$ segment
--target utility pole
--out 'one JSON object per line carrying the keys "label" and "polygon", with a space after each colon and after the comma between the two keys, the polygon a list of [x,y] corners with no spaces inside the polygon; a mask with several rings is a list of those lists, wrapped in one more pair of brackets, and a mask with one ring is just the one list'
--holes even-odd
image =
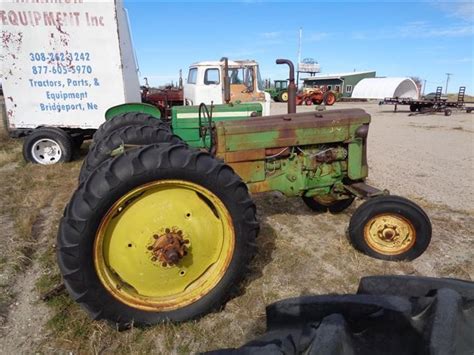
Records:
{"label": "utility pole", "polygon": [[454,75],[451,73],[446,73],[447,77],[446,82],[445,95],[447,95],[448,91],[448,85],[450,77],[450,76]]}
{"label": "utility pole", "polygon": [[299,76],[300,70],[299,72],[299,67],[301,60],[301,54],[302,36],[302,28],[300,28],[299,31],[299,40],[297,57],[298,62],[297,63],[297,72],[296,87],[298,91],[299,85]]}

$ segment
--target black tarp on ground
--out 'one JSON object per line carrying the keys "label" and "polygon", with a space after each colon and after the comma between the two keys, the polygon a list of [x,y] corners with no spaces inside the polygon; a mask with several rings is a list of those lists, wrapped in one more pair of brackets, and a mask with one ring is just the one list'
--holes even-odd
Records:
{"label": "black tarp on ground", "polygon": [[300,297],[280,301],[270,305],[266,308],[267,330],[264,335],[237,349],[226,349],[213,351],[208,354],[347,354],[437,354],[441,355],[456,354],[474,355],[474,283],[461,280],[403,276],[372,276],[361,279],[357,293],[353,295],[329,295]]}

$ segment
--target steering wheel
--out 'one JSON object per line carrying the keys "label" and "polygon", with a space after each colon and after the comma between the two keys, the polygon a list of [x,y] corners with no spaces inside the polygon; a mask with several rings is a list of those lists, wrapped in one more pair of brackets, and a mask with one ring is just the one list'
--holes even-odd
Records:
{"label": "steering wheel", "polygon": [[[199,136],[202,140],[206,148],[211,154],[215,154],[215,146],[213,130],[212,111],[212,102],[211,105],[211,113],[210,113],[206,104],[202,102],[199,106],[199,113],[198,117],[199,121]],[[209,148],[206,147],[206,138],[209,133]],[[203,116],[206,121],[203,126]]]}

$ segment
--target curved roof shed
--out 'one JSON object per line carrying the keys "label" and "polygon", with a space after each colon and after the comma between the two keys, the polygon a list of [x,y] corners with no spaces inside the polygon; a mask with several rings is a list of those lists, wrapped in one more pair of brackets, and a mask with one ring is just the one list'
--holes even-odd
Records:
{"label": "curved roof shed", "polygon": [[360,81],[354,88],[352,94],[352,98],[377,99],[391,98],[394,97],[418,99],[419,95],[418,89],[415,83],[412,79],[404,77],[387,77],[385,78],[366,78]]}

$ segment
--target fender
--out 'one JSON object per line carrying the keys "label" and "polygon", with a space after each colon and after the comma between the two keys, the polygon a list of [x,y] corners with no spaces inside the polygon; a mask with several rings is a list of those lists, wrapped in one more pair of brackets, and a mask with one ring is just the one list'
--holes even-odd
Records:
{"label": "fender", "polygon": [[144,103],[125,103],[127,104],[122,104],[109,108],[105,113],[105,120],[109,120],[117,115],[132,112],[136,112],[145,113],[150,115],[158,119],[162,118],[160,110],[156,107],[152,105]]}

